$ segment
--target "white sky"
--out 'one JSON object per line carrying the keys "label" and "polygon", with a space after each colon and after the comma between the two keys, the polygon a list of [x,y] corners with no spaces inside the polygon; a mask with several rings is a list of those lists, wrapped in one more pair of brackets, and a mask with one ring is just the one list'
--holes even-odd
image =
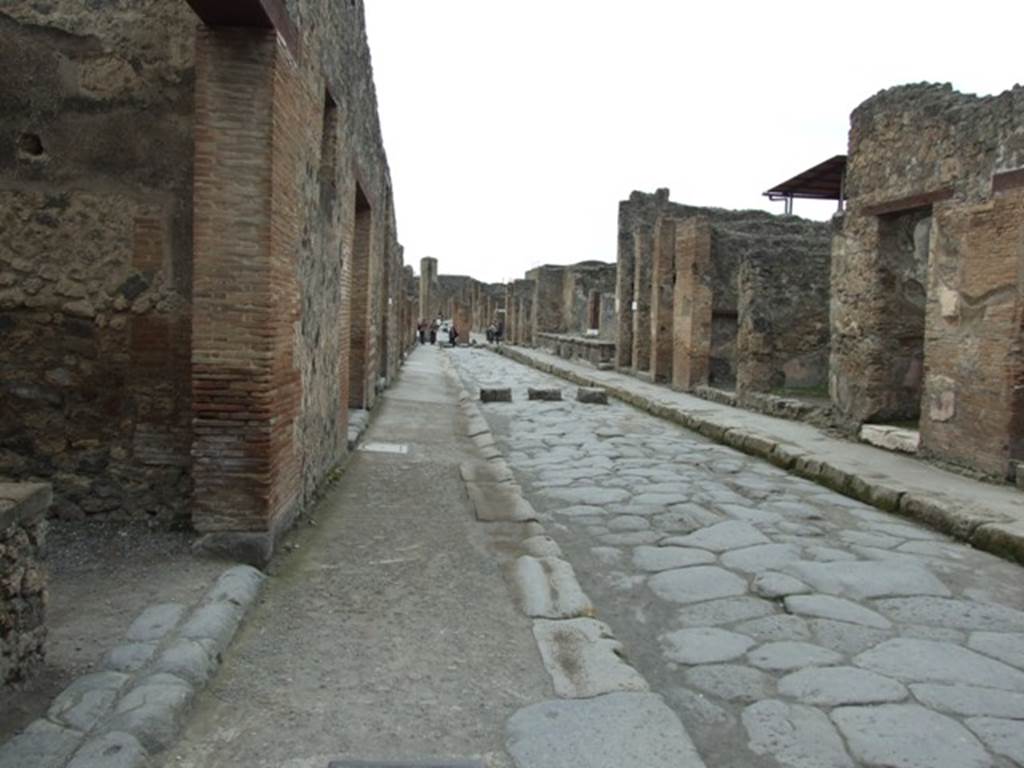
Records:
{"label": "white sky", "polygon": [[[1024,78],[1020,38],[1024,25],[1022,0],[947,0],[700,2],[649,0],[366,0],[367,23],[383,130],[395,192],[399,238],[417,274],[421,256],[436,256],[441,274],[468,274],[485,281],[506,281],[541,263],[570,263],[587,259],[615,261],[617,203],[632,191],[670,187],[674,201],[698,205],[783,210],[760,195],[764,190],[846,149],[849,112],[879,89],[910,82],[951,82],[960,92],[997,94]],[[827,219],[835,204],[797,200],[796,214]]]}

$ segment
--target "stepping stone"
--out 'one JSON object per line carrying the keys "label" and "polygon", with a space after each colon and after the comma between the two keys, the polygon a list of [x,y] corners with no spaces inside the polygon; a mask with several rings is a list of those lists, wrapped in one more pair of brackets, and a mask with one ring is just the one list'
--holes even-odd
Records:
{"label": "stepping stone", "polygon": [[720,629],[707,627],[680,630],[659,636],[664,656],[674,662],[691,665],[705,664],[729,661],[741,656],[755,644],[754,640],[744,635]]}
{"label": "stepping stone", "polygon": [[747,582],[732,573],[716,566],[695,566],[693,567],[661,572],[650,578],[649,585],[652,591],[660,598],[672,602],[682,603],[701,602],[726,597],[745,594],[747,590]]}
{"label": "stepping stone", "polygon": [[930,682],[975,685],[1020,692],[1024,692],[1024,673],[997,661],[951,643],[903,638],[898,638],[884,642],[852,659],[855,665],[898,679],[916,682]]}
{"label": "stepping stone", "polygon": [[43,717],[35,720],[23,731],[6,742],[0,745],[0,768],[28,768],[37,766],[46,768],[63,766],[79,746],[83,738],[83,734],[75,730],[64,728],[50,722]]}
{"label": "stepping stone", "polygon": [[704,764],[677,716],[658,695],[641,693],[614,693],[592,699],[543,702],[521,709],[510,718],[506,727],[506,746],[517,768],[616,768],[704,768]]}
{"label": "stepping stone", "polygon": [[511,388],[497,388],[489,387],[480,389],[480,402],[512,402],[512,393]]}
{"label": "stepping stone", "polygon": [[484,483],[467,483],[466,488],[475,510],[476,518],[484,522],[524,522],[537,520],[537,514],[533,507],[522,495],[518,487],[507,483],[490,484]]}
{"label": "stepping stone", "polygon": [[543,401],[562,401],[562,391],[558,388],[536,388],[530,387],[528,390],[528,400],[532,401],[536,400]]}
{"label": "stepping stone", "polygon": [[886,704],[872,707],[843,707],[833,710],[831,717],[846,739],[853,756],[864,764],[878,766],[898,766],[904,768],[989,768],[993,762],[978,740],[965,728],[953,719],[913,704]]}
{"label": "stepping stone", "polygon": [[534,622],[533,631],[545,666],[552,678],[556,694],[563,698],[589,698],[619,691],[648,692],[649,686],[642,676],[622,658],[623,645],[612,637],[610,627],[589,617],[559,621],[538,620]]}
{"label": "stepping stone", "polygon": [[921,567],[889,562],[839,561],[830,563],[808,562],[791,563],[781,569],[813,587],[818,592],[859,600],[870,598],[927,595],[946,597],[950,595],[948,588],[933,574]]}
{"label": "stepping stone", "polygon": [[898,702],[906,698],[908,694],[907,689],[900,683],[884,676],[853,667],[838,666],[803,669],[783,677],[778,684],[779,694],[809,704],[830,707],[846,705]]}
{"label": "stepping stone", "polygon": [[670,545],[693,547],[719,552],[770,543],[769,539],[762,533],[748,523],[737,521],[725,521],[697,531],[689,535],[666,539],[664,543]]}
{"label": "stepping stone", "polygon": [[709,552],[698,549],[677,547],[639,546],[633,551],[633,564],[639,570],[649,572],[657,572],[682,568],[694,565],[712,564],[716,558]]}
{"label": "stepping stone", "polygon": [[1024,693],[1016,693],[960,684],[950,685],[923,683],[910,685],[911,691],[921,704],[929,708],[969,716],[986,716],[1011,718],[1020,720],[1024,719]]}
{"label": "stepping stone", "polygon": [[827,595],[816,595],[797,595],[784,598],[784,603],[787,611],[795,614],[818,617],[883,629],[891,628],[891,623],[887,619],[871,610],[848,600]]}
{"label": "stepping stone", "polygon": [[843,658],[840,654],[818,645],[797,641],[781,641],[763,645],[748,654],[748,660],[753,666],[768,670],[789,670],[804,667],[838,664]]}
{"label": "stepping stone", "polygon": [[594,388],[580,387],[577,392],[577,401],[581,403],[592,404],[597,404],[608,405],[608,395],[606,390],[602,388]]}
{"label": "stepping stone", "polygon": [[589,616],[594,612],[589,599],[583,592],[569,563],[558,558],[550,557],[537,558],[522,555],[515,563],[515,581],[524,613],[532,618],[562,619]]}
{"label": "stepping stone", "polygon": [[790,705],[778,700],[764,700],[746,707],[742,714],[742,720],[749,738],[748,746],[754,754],[771,756],[781,765],[790,768],[854,768],[855,764],[846,752],[839,734],[826,715],[816,708],[799,705]]}

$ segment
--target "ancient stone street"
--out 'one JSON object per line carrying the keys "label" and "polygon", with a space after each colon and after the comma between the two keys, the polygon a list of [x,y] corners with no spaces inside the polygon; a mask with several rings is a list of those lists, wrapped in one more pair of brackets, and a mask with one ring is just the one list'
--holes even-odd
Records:
{"label": "ancient stone street", "polygon": [[[512,403],[481,403],[481,409],[527,500],[576,572],[597,616],[623,644],[626,657],[680,717],[707,766],[780,766],[802,768],[885,765],[912,768],[1009,768],[1024,761],[1020,722],[1024,715],[1024,589],[1017,566],[839,494],[613,400],[606,406],[577,403],[573,386],[487,351],[468,349],[451,353],[467,389],[499,383],[512,388]],[[562,387],[561,402],[528,401],[529,387]]]}

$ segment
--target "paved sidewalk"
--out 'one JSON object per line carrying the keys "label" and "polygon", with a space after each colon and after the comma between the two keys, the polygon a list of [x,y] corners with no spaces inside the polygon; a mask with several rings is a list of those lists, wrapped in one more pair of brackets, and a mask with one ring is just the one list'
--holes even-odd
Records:
{"label": "paved sidewalk", "polygon": [[[302,520],[275,561],[261,599],[225,659],[220,675],[198,699],[181,743],[158,764],[170,768],[323,768],[336,759],[410,760],[437,757],[478,759],[488,767],[512,765],[505,751],[506,721],[519,709],[554,696],[527,619],[516,607],[502,573],[502,563],[517,551],[523,526],[477,523],[459,472],[460,463],[477,458],[478,450],[464,435],[457,406],[459,390],[442,372],[443,354],[433,347],[415,350],[394,387],[387,392],[365,435],[361,450],[352,457],[341,479],[314,512],[315,527]],[[406,445],[408,453],[389,453],[389,444]]]}
{"label": "paved sidewalk", "polygon": [[920,521],[989,552],[1024,563],[1024,492],[1010,487],[984,483],[935,467],[923,461],[837,438],[812,425],[777,418],[700,399],[614,371],[602,371],[537,350],[504,345],[499,348],[500,354],[581,385],[605,387],[612,395],[657,416],[665,418],[752,455],[759,456],[797,474],[855,498]]}

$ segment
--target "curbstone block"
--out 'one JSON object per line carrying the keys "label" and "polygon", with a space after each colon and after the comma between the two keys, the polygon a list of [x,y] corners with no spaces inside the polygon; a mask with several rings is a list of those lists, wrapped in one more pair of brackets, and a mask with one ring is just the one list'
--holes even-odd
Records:
{"label": "curbstone block", "polygon": [[76,679],[55,698],[48,711],[48,716],[54,723],[81,731],[87,732],[96,726],[105,715],[110,712],[120,692],[130,679],[128,675],[112,671],[107,671],[85,675]]}
{"label": "curbstone block", "polygon": [[132,642],[121,644],[111,649],[105,656],[102,663],[105,669],[117,672],[129,673],[139,671],[151,660],[156,650],[158,643],[154,642]]}
{"label": "curbstone block", "polygon": [[149,607],[142,612],[132,623],[125,636],[127,640],[134,642],[147,642],[158,641],[165,637],[170,630],[179,623],[185,612],[185,607],[177,603],[167,603]]}
{"label": "curbstone block", "polygon": [[0,747],[0,768],[62,768],[84,739],[84,734],[76,730],[65,728],[43,719],[38,719],[33,722],[21,733]]}
{"label": "curbstone block", "polygon": [[514,567],[515,581],[524,613],[532,618],[562,619],[589,616],[593,615],[593,607],[589,599],[582,590],[569,563],[558,558],[550,557],[536,558],[525,555],[517,559]]}
{"label": "curbstone block", "polygon": [[133,736],[150,752],[158,752],[168,748],[179,732],[187,709],[195,694],[195,690],[188,682],[174,675],[159,673],[145,677],[121,699],[112,718],[107,723],[108,732],[124,732]]}

